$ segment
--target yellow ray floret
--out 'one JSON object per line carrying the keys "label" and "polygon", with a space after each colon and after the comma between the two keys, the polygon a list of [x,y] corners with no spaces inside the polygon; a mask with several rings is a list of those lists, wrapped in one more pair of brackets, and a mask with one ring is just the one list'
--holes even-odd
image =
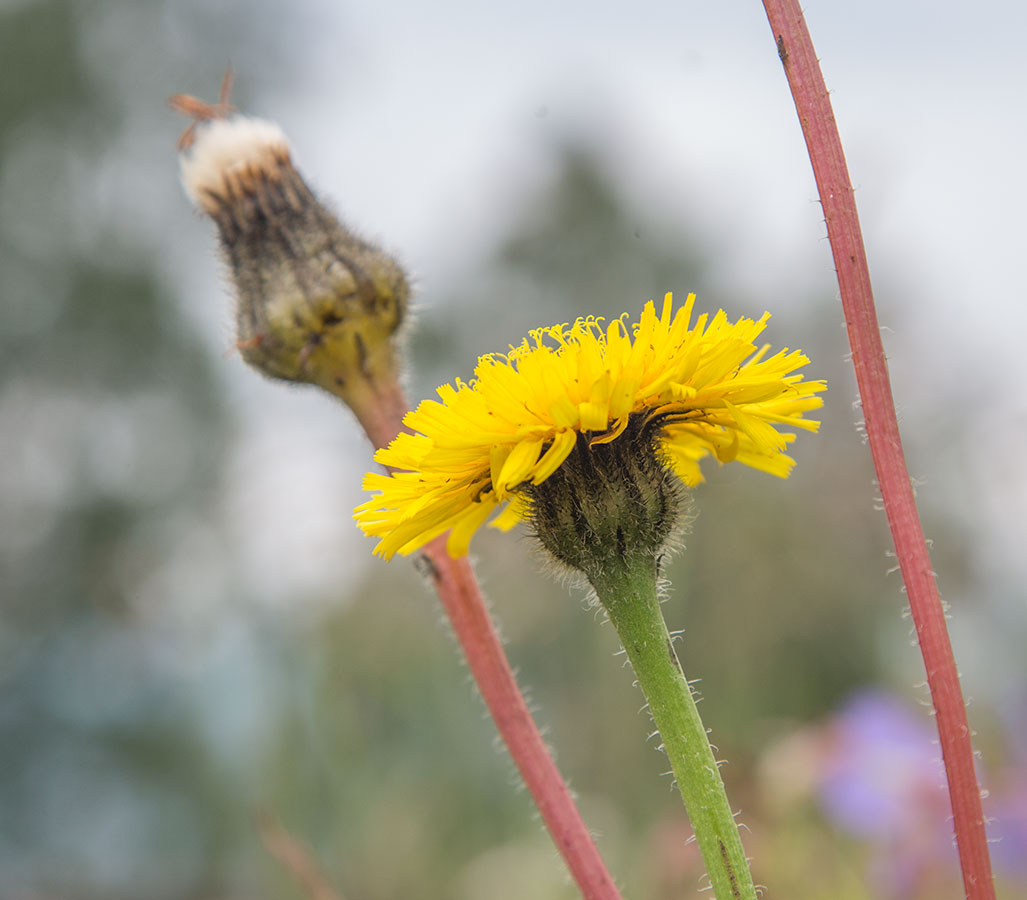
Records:
{"label": "yellow ray floret", "polygon": [[473,382],[440,386],[437,400],[425,400],[403,420],[413,433],[402,433],[374,457],[393,474],[368,473],[363,487],[377,494],[354,511],[364,533],[381,539],[374,552],[389,559],[394,553],[409,553],[449,530],[448,551],[455,556],[466,554],[471,537],[492,512],[508,504],[491,525],[509,529],[527,514],[521,487],[542,484],[565,461],[582,433],[592,445],[617,440],[633,414],[659,421],[664,460],[687,486],[702,482],[699,460],[710,455],[722,463],[733,461],[785,478],[795,463],[784,451],[795,435],[777,430],[782,426],[816,432],[820,423],[803,416],[822,405],[823,381],[804,381],[795,371],[809,363],[805,354],[785,349],[773,355],[754,343],[770,316],[729,322],[723,311],[691,321],[695,295],[675,312],[671,294],[667,294],[659,317],[652,302],[646,303],[639,321],[628,328],[622,317],[607,324],[593,317],[531,331],[530,337],[505,355],[491,354],[479,357]]}

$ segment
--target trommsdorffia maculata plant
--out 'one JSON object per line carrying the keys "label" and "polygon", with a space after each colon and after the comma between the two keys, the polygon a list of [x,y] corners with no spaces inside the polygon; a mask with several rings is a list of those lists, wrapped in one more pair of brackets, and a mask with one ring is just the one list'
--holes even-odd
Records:
{"label": "trommsdorffia maculata plant", "polygon": [[376,554],[410,553],[447,531],[450,554],[465,555],[474,532],[494,514],[491,524],[505,530],[526,519],[542,545],[561,566],[586,578],[616,629],[648,703],[685,804],[717,898],[756,898],[754,883],[714,754],[661,611],[661,571],[689,504],[688,489],[703,480],[699,460],[710,455],[722,463],[735,461],[784,478],[795,463],[784,451],[795,436],[779,427],[816,431],[819,423],[804,416],[821,405],[822,381],[806,381],[796,372],[809,362],[800,351],[771,352],[754,342],[770,318],[729,320],[723,311],[693,319],[694,294],[676,309],[669,293],[660,310],[647,302],[637,323],[581,318],[573,324],[536,329],[521,345],[479,358],[473,380],[439,387],[437,400],[425,401],[404,420],[410,429],[375,457],[391,474],[368,473],[364,486],[376,494],[354,512],[365,533],[379,538]]}
{"label": "trommsdorffia maculata plant", "polygon": [[[215,222],[237,296],[238,349],[246,362],[269,377],[317,385],[350,406],[374,447],[385,447],[401,430],[408,405],[400,383],[402,326],[407,318],[409,291],[406,275],[394,259],[344,226],[313,193],[293,163],[291,147],[281,128],[270,122],[238,115],[228,101],[232,81],[228,72],[216,105],[182,94],[171,98],[172,107],[194,119],[179,143],[182,180],[189,198]],[[468,560],[449,556],[442,537],[421,547],[423,567],[442,603],[487,708],[581,894],[587,900],[621,900],[620,894],[534,721],[518,685]]]}

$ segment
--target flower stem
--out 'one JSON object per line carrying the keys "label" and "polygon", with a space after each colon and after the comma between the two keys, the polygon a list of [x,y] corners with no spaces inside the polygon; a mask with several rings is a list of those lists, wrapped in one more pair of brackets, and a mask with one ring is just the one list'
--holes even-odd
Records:
{"label": "flower stem", "polygon": [[974,767],[970,728],[942,607],[905,462],[852,187],[828,93],[798,0],[763,0],[800,119],[821,200],[836,269],[870,447],[925,666],[936,717],[952,806],[955,832],[966,896],[972,900],[992,900],[995,896],[981,797]]}
{"label": "flower stem", "polygon": [[620,900],[620,895],[549,753],[520,692],[467,558],[452,558],[446,548],[446,537],[442,535],[424,548],[424,555],[429,561],[429,573],[466,657],[473,676],[498,730],[519,770],[559,851],[565,860],[583,896],[595,900]]}
{"label": "flower stem", "polygon": [[[448,554],[445,534],[428,544],[423,551],[429,576],[442,603],[483,700],[552,837],[585,900],[623,900],[532,717],[512,671],[467,557],[455,559]],[[397,382],[376,386],[368,392],[368,402],[352,408],[376,448],[386,446],[403,427],[402,416],[409,407]]]}
{"label": "flower stem", "polygon": [[680,664],[662,614],[657,593],[657,572],[653,559],[623,559],[623,566],[607,566],[601,575],[591,579],[596,592],[620,638],[659,732],[700,848],[715,896],[721,900],[755,900],[755,890],[740,836],[706,731],[698,714],[695,699]]}

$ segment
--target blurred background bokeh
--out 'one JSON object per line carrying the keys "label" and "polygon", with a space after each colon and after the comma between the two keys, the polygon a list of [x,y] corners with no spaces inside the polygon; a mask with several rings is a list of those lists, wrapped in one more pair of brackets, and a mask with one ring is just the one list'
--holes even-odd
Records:
{"label": "blurred background bokeh", "polygon": [[[797,441],[798,468],[787,483],[735,467],[710,471],[665,610],[687,672],[701,681],[706,716],[767,897],[928,898],[961,896],[920,663],[865,447],[827,244],[795,115],[759,3],[470,4],[103,0],[2,0],[0,17],[0,899],[297,898],[308,895],[264,847],[256,823],[262,815],[303,843],[345,900],[571,898],[575,894],[475,695],[436,602],[407,563],[375,561],[349,518],[370,453],[346,410],[315,392],[260,380],[232,353],[231,306],[209,224],[191,213],[178,187],[174,144],[183,125],[164,105],[174,91],[213,99],[227,61],[235,66],[238,106],[284,126],[305,172],[350,223],[395,251],[417,280],[418,317],[410,338],[409,391],[415,401],[540,324],[632,311],[671,290],[735,316],[774,312],[767,340],[806,349],[830,385],[821,436]],[[893,3],[810,4],[806,13],[834,95],[861,208],[907,447],[976,730],[1002,897],[1027,897],[1027,582],[1023,558],[1027,421],[1023,343],[1027,314],[1021,270],[1026,147],[1024,8],[996,0],[979,4],[972,30],[957,3]],[[702,866],[612,633],[577,594],[543,576],[527,537],[482,533],[473,545],[480,572],[522,682],[626,897],[694,897]]]}

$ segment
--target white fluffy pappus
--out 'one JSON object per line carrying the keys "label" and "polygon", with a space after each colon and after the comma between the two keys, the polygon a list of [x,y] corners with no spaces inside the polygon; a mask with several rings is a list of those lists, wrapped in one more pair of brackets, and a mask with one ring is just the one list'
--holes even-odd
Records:
{"label": "white fluffy pappus", "polygon": [[180,154],[180,173],[185,192],[193,203],[206,211],[211,197],[225,194],[228,179],[247,170],[260,169],[270,172],[289,160],[291,153],[290,143],[281,128],[269,120],[240,116],[217,118],[198,124],[193,143]]}

